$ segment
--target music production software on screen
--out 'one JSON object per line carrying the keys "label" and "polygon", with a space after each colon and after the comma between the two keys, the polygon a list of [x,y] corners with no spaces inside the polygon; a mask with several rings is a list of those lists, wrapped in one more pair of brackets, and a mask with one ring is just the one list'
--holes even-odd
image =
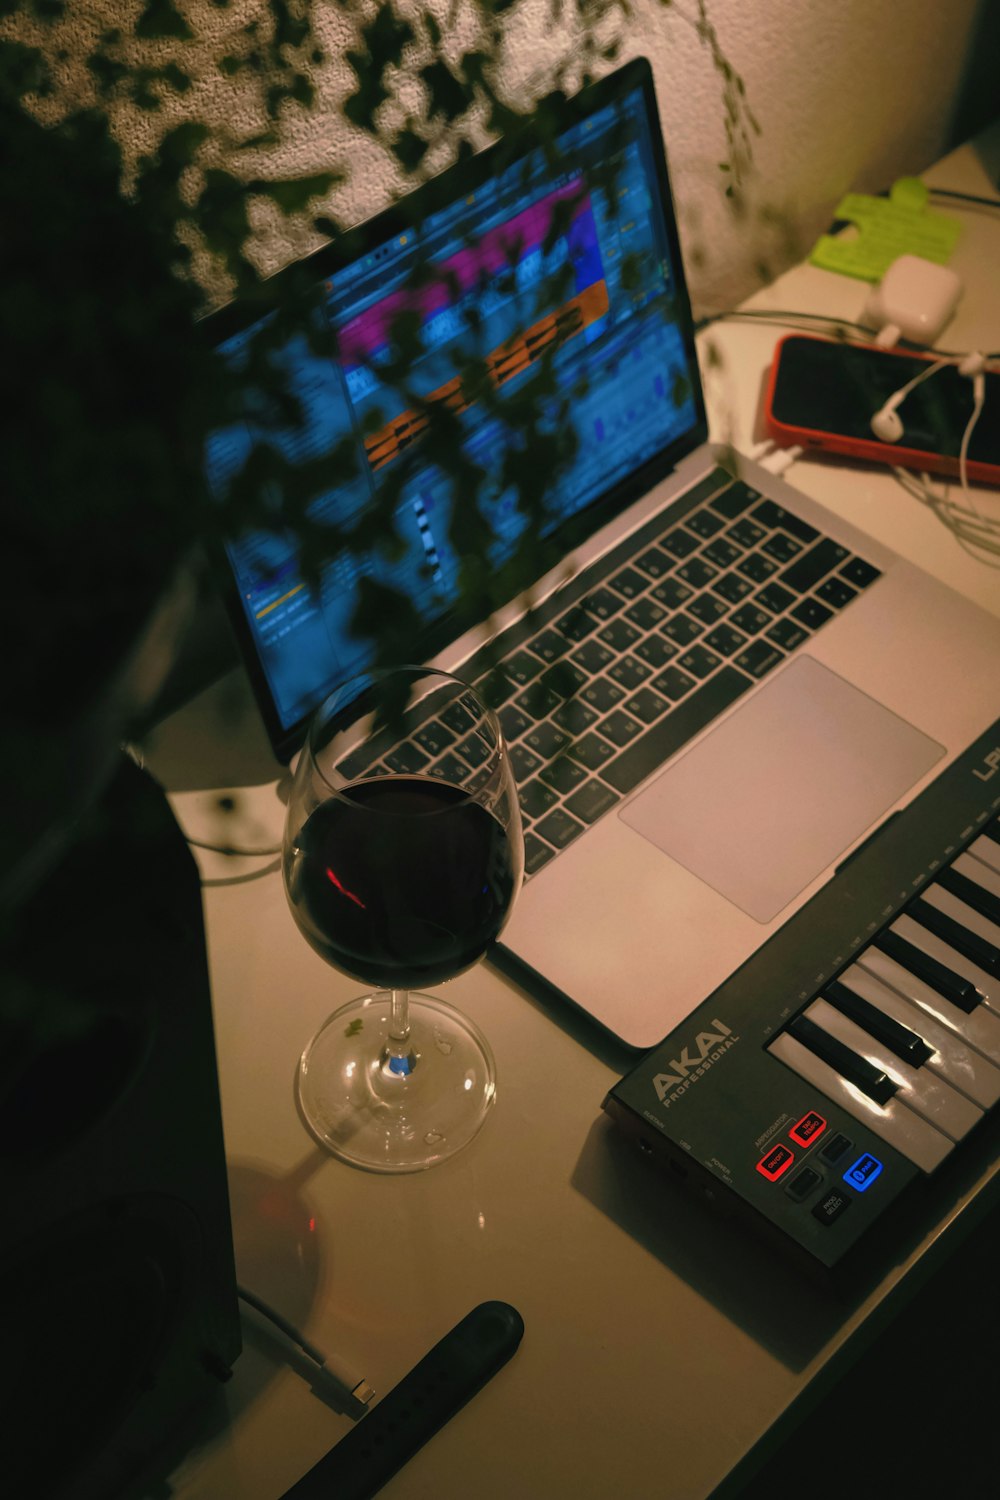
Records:
{"label": "music production software on screen", "polygon": [[[280,532],[243,536],[229,551],[244,605],[286,727],[316,701],[319,692],[368,665],[369,645],[349,633],[357,580],[365,573],[406,591],[425,620],[440,616],[454,596],[459,563],[449,544],[450,479],[431,462],[420,463],[420,436],[427,419],[378,376],[389,350],[391,324],[401,311],[417,313],[422,352],[408,373],[409,390],[418,401],[443,400],[460,413],[469,458],[498,473],[502,444],[511,440],[502,423],[467,401],[457,371],[471,353],[484,361],[498,389],[512,389],[530,378],[534,356],[562,330],[553,365],[562,385],[579,391],[573,407],[579,449],[547,503],[552,525],[583,508],[692,424],[693,402],[676,391],[688,373],[682,340],[669,315],[670,272],[649,188],[655,174],[639,96],[628,107],[629,126],[613,179],[614,201],[589,170],[601,161],[622,112],[614,105],[560,137],[560,157],[574,167],[556,174],[538,151],[469,196],[425,221],[417,235],[402,234],[336,273],[325,285],[324,307],[337,333],[338,361],[314,354],[304,334],[290,339],[276,358],[303,413],[296,427],[266,425],[248,412],[242,422],[215,435],[206,454],[210,482],[221,491],[262,439],[294,462],[327,458],[346,442],[357,455],[354,478],[339,481],[312,505],[312,515],[349,530],[386,471],[409,450],[413,466],[395,513],[404,556],[390,563],[376,551],[340,556],[325,570],[318,592],[303,584],[291,538]],[[480,497],[496,534],[495,564],[512,550],[524,521],[512,495],[495,486]],[[239,360],[255,330],[250,328],[221,346],[228,359]],[[434,264],[436,277],[407,285],[418,256]],[[551,246],[545,242],[559,204],[565,217]],[[329,681],[316,685],[315,662],[331,664]]]}

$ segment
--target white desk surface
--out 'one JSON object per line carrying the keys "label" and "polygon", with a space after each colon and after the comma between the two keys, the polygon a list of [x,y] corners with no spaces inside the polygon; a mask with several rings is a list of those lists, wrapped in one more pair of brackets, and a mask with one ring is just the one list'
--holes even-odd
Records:
{"label": "white desk surface", "polygon": [[[319,1023],[357,987],[327,967],[301,939],[286,906],[275,861],[201,856],[239,1277],[323,1347],[340,1352],[383,1394],[468,1310],[490,1297],[513,1302],[524,1318],[526,1333],[514,1359],[383,1489],[387,1500],[475,1496],[479,1500],[605,1500],[608,1495],[696,1500],[710,1494],[805,1392],[823,1387],[852,1334],[877,1327],[904,1281],[918,1281],[936,1240],[994,1177],[996,1161],[987,1141],[968,1143],[942,1191],[903,1221],[902,1260],[877,1286],[841,1305],[798,1282],[770,1252],[721,1225],[635,1156],[600,1113],[603,1094],[630,1065],[630,1057],[575,1020],[535,1000],[484,964],[447,987],[450,998],[471,1013],[491,1038],[499,1068],[498,1102],[483,1131],[463,1153],[427,1173],[399,1177],[368,1175],[336,1162],[314,1144],[297,1117],[292,1087],[298,1054]],[[320,1400],[250,1315],[243,1354],[207,1433],[174,1468],[168,1491],[180,1500],[275,1500],[350,1429],[351,1419]],[[272,762],[241,678],[233,674],[164,724],[147,746],[148,761],[170,790],[189,836],[270,845],[280,841],[282,814]],[[1000,614],[1000,574],[973,560],[887,473],[856,465],[804,460],[789,470],[791,482]],[[759,381],[782,329],[723,321],[705,332],[724,359],[708,383],[714,435],[751,447]],[[966,278],[967,292],[941,342],[946,348],[1000,349],[997,214],[948,204],[967,226],[953,262]],[[753,298],[750,306],[858,316],[866,284],[802,265]],[[994,131],[991,181],[981,155],[966,147],[927,174],[938,185],[994,196],[1000,133]],[[216,806],[221,787],[237,788],[238,810],[226,815]],[[1000,494],[983,494],[1000,518]]]}

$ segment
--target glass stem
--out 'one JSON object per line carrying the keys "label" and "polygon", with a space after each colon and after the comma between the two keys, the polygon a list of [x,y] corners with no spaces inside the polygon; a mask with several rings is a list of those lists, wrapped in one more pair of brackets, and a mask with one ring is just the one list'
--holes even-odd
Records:
{"label": "glass stem", "polygon": [[389,1029],[389,1036],[391,1041],[405,1045],[408,1041],[410,1031],[408,1013],[408,992],[405,990],[391,989],[391,1015]]}
{"label": "glass stem", "polygon": [[410,1034],[408,996],[407,990],[391,989],[391,1008],[387,1039],[382,1060],[382,1068],[397,1077],[406,1077],[412,1072],[416,1062],[416,1056],[409,1042]]}

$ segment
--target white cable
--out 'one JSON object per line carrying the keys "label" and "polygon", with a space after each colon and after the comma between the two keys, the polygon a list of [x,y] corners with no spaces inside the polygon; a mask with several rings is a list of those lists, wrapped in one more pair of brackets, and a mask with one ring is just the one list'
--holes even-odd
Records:
{"label": "white cable", "polygon": [[974,376],[974,399],[973,410],[962,437],[959,458],[959,470],[962,489],[971,507],[975,511],[975,505],[968,482],[967,471],[967,455],[971,438],[984,406],[985,400],[985,378],[981,371]]}
{"label": "white cable", "polygon": [[[973,405],[960,442],[958,474],[964,505],[952,500],[947,483],[942,490],[936,489],[928,472],[921,473],[919,480],[900,467],[893,466],[893,472],[904,489],[933,511],[939,521],[949,529],[960,547],[976,560],[996,569],[1000,564],[989,559],[1000,558],[1000,520],[984,516],[978,507],[968,479],[968,452],[972,436],[985,404],[985,356],[974,350],[957,361],[959,371],[973,380]],[[894,411],[916,385],[952,361],[945,358],[934,362],[891,397],[891,406]]]}
{"label": "white cable", "polygon": [[924,473],[919,477],[900,467],[894,465],[892,470],[897,480],[908,493],[930,509],[941,523],[951,532],[957,544],[969,555],[984,566],[1000,570],[1000,560],[991,562],[991,558],[1000,559],[1000,522],[982,516],[975,510],[971,511],[951,499],[946,488],[943,492],[935,489],[928,474]]}
{"label": "white cable", "polygon": [[[974,560],[984,566],[1000,571],[1000,548],[992,543],[967,536],[962,532],[956,530],[953,534],[958,545]],[[991,555],[981,556],[982,551]]]}
{"label": "white cable", "polygon": [[774,463],[765,466],[772,475],[780,478],[802,455],[805,449],[800,445],[795,445],[782,451],[777,455]]}
{"label": "white cable", "polygon": [[897,406],[903,402],[908,394],[926,379],[949,364],[955,363],[951,358],[939,358],[931,363],[923,370],[895,392],[891,400]]}
{"label": "white cable", "polygon": [[898,413],[907,398],[917,386],[954,361],[947,357],[942,357],[929,363],[926,367],[891,394],[871,417],[870,427],[875,436],[881,441],[890,444],[898,442],[903,438],[905,430],[903,422]]}
{"label": "white cable", "polygon": [[891,348],[895,346],[901,336],[901,330],[898,325],[890,323],[883,326],[878,333],[875,340],[877,346],[883,348]]}
{"label": "white cable", "polygon": [[357,1400],[363,1404],[370,1402],[374,1393],[368,1382],[339,1357],[327,1355],[309,1342],[294,1326],[272,1307],[243,1285],[238,1285],[237,1289],[239,1297],[272,1323],[316,1365],[327,1372]]}

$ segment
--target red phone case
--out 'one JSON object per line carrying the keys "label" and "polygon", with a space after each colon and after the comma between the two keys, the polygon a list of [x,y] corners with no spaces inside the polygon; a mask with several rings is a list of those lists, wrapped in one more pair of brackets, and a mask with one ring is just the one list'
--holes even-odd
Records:
{"label": "red phone case", "polygon": [[[819,343],[828,344],[837,342],[809,335],[787,334],[778,342],[770,370],[763,405],[763,418],[766,435],[781,446],[795,446],[832,453],[839,456],[913,469],[956,479],[960,473],[958,460],[932,451],[906,446],[905,438],[898,443],[884,442],[875,437],[863,439],[846,434],[794,425],[781,421],[776,415],[773,408],[779,366],[786,344],[793,339],[810,338]],[[969,459],[966,467],[968,480],[1000,487],[1000,466]],[[914,374],[920,363],[931,363],[940,356],[917,354],[893,348],[892,354],[914,359]],[[867,343],[853,346],[871,350],[877,357],[890,352],[875,344]]]}

